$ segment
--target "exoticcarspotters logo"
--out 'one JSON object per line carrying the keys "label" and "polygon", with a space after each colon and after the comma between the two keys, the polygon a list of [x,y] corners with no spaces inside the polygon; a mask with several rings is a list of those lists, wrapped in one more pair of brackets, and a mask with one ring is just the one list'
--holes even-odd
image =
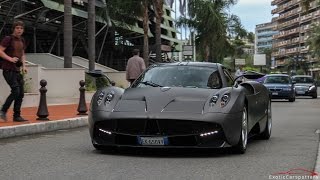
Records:
{"label": "exoticcarspotters logo", "polygon": [[282,180],[280,179],[297,180],[310,180],[319,179],[318,173],[313,171],[308,170],[301,168],[297,168],[295,169],[291,169],[287,171],[285,171],[274,173],[270,175],[269,174],[269,179],[275,179]]}

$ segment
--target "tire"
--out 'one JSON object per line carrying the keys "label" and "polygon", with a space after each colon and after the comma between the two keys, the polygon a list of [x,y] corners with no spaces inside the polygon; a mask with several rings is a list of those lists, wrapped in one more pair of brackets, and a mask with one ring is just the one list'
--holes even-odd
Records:
{"label": "tire", "polygon": [[294,102],[295,101],[295,97],[291,98],[289,98],[289,102]]}
{"label": "tire", "polygon": [[316,94],[318,93],[314,93],[312,96],[312,98],[316,99],[318,95]]}
{"label": "tire", "polygon": [[246,151],[248,139],[248,120],[247,107],[245,106],[243,110],[243,113],[241,123],[241,131],[240,138],[238,144],[233,147],[234,152],[238,154],[244,154]]}
{"label": "tire", "polygon": [[94,148],[99,151],[102,151],[103,149],[103,147],[101,145],[93,144]]}
{"label": "tire", "polygon": [[267,117],[266,126],[264,130],[260,135],[260,138],[266,140],[270,139],[272,128],[272,118],[271,103],[271,99],[268,105],[268,108],[267,113],[268,111]]}

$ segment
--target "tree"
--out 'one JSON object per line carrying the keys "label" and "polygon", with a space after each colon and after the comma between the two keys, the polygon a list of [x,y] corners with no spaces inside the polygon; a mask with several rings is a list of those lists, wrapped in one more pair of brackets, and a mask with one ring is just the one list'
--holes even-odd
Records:
{"label": "tree", "polygon": [[254,33],[253,32],[249,32],[247,36],[247,38],[250,43],[254,43],[255,37]]}
{"label": "tree", "polygon": [[142,9],[143,7],[143,25],[144,35],[143,54],[143,58],[145,62],[147,68],[149,65],[149,39],[148,35],[149,29],[149,9],[149,0],[143,0],[142,5],[143,3]]}
{"label": "tree", "polygon": [[[149,30],[149,9],[152,3],[150,0],[132,0],[128,1],[118,0],[111,0],[107,1],[106,6],[101,9],[100,13],[99,13],[101,17],[107,21],[110,21],[111,18],[113,26],[116,26],[126,28],[130,28],[136,24],[136,22],[142,18],[143,24],[144,35],[143,52],[143,58],[145,62],[145,63],[148,67],[149,61],[149,38],[148,34]],[[114,24],[116,20],[117,24]]]}
{"label": "tree", "polygon": [[313,56],[320,57],[320,26],[315,24],[313,24],[312,27],[311,33],[309,39],[308,37],[307,44],[311,47],[308,49],[312,52]]}
{"label": "tree", "polygon": [[73,46],[72,40],[73,42],[72,33],[72,11],[72,5],[71,0],[64,0],[64,68],[72,68],[72,44]]}
{"label": "tree", "polygon": [[156,31],[155,29],[156,39],[155,43],[156,47],[156,62],[160,62],[162,61],[161,54],[161,23],[163,12],[163,4],[164,4],[163,0],[153,0],[153,5],[156,17]]}
{"label": "tree", "polygon": [[91,71],[95,69],[95,30],[96,32],[95,23],[95,0],[89,0],[88,3],[88,51],[89,67],[89,71]]}
{"label": "tree", "polygon": [[179,19],[177,24],[180,26],[185,25],[193,29],[197,32],[196,40],[197,48],[197,52],[200,52],[201,56],[207,61],[221,62],[223,58],[227,55],[227,49],[231,47],[230,42],[230,38],[228,32],[229,30],[235,32],[239,30],[238,36],[245,36],[241,34],[247,31],[240,31],[244,29],[238,26],[231,27],[231,24],[237,25],[230,22],[234,21],[236,16],[229,16],[226,10],[237,2],[234,0],[227,0],[223,1],[219,0],[190,0],[188,4],[188,9],[189,17],[182,17]]}

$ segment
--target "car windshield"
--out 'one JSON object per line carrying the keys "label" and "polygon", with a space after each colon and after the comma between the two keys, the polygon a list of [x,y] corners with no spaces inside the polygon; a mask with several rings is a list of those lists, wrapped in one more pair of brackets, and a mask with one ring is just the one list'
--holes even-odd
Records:
{"label": "car windshield", "polygon": [[294,77],[293,80],[294,81],[297,83],[313,83],[314,82],[312,78],[313,77],[307,77],[309,76],[305,77]]}
{"label": "car windshield", "polygon": [[287,76],[270,76],[266,77],[266,78],[264,82],[266,84],[276,83],[279,84],[289,84],[291,82],[289,77]]}
{"label": "car windshield", "polygon": [[190,66],[157,66],[148,70],[143,74],[139,78],[132,86],[133,87],[176,87],[197,88],[205,88],[218,89],[222,87],[221,78],[217,69],[212,67]]}

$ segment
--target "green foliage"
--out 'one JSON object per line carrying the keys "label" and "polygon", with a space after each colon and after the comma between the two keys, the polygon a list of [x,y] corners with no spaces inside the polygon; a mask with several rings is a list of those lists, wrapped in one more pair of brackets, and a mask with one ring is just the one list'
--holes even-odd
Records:
{"label": "green foliage", "polygon": [[246,66],[242,69],[245,71],[254,71],[258,72],[259,70],[259,68],[248,66]]}
{"label": "green foliage", "polygon": [[85,83],[86,91],[96,91],[98,89],[108,86],[110,86],[110,84],[108,80],[104,77],[95,78],[86,74],[85,77]]}
{"label": "green foliage", "polygon": [[31,93],[32,91],[32,81],[31,83],[32,78],[29,77],[25,74],[27,73],[22,73],[22,74],[24,81],[24,93]]}
{"label": "green foliage", "polygon": [[302,69],[298,69],[296,73],[298,75],[304,75],[305,71]]}
{"label": "green foliage", "polygon": [[96,91],[95,81],[95,77],[94,79],[93,77],[86,74],[85,77],[85,83],[86,91]]}
{"label": "green foliage", "polygon": [[177,23],[178,26],[187,26],[197,32],[196,39],[197,50],[201,55],[205,60],[209,61],[220,62],[217,60],[222,60],[228,53],[225,49],[229,49],[230,45],[227,32],[229,23],[229,15],[227,9],[236,3],[234,0],[218,1],[196,0],[190,0],[188,4],[188,10],[189,16],[180,18]]}

